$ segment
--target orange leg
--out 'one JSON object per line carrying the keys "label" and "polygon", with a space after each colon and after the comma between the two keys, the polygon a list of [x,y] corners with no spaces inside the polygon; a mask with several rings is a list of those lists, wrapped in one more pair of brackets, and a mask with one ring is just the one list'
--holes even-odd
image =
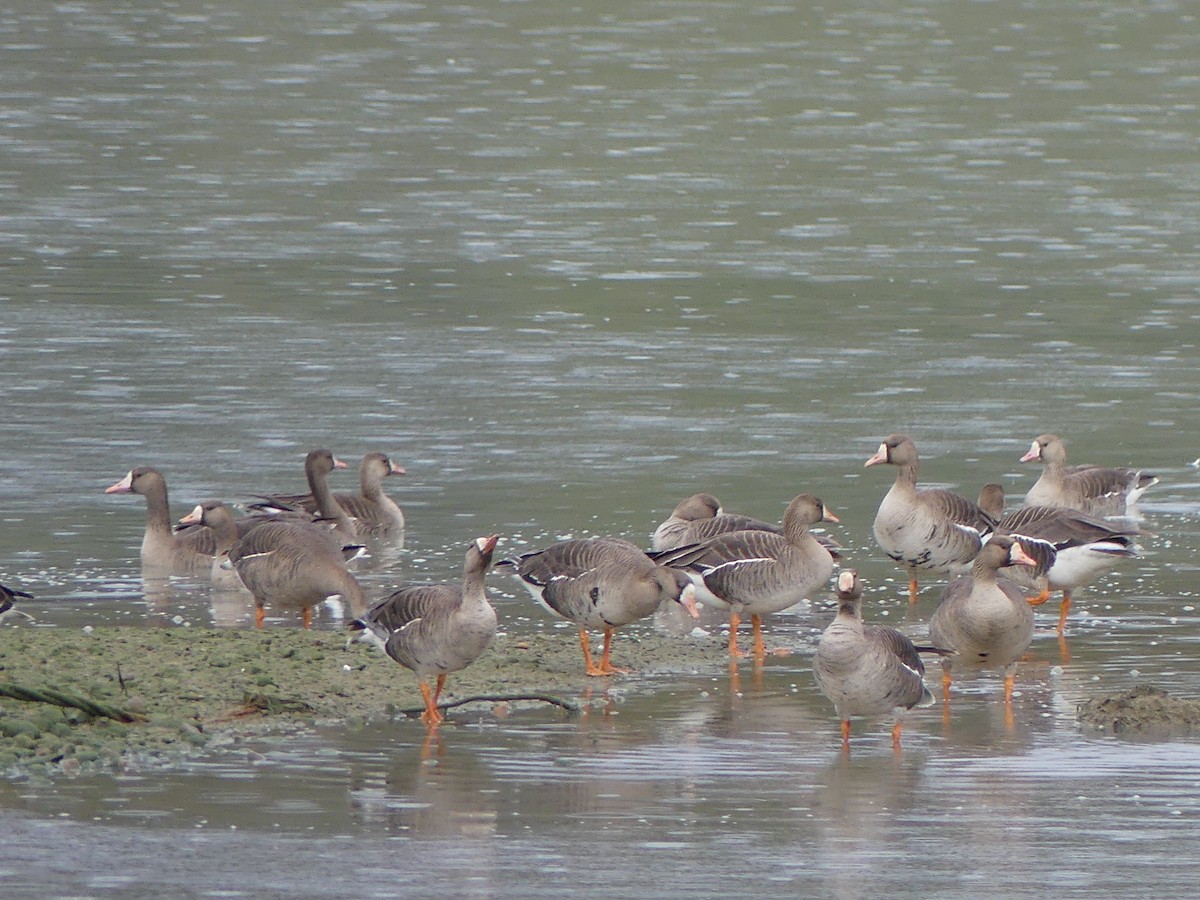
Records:
{"label": "orange leg", "polygon": [[611,647],[614,635],[614,629],[607,626],[604,630],[604,636],[602,656],[600,667],[603,675],[620,674],[628,674],[631,670],[624,668],[614,666],[611,662]]}
{"label": "orange leg", "polygon": [[952,680],[951,672],[943,667],[942,681],[943,697],[944,701],[948,703],[950,699],[950,691]]}
{"label": "orange leg", "polygon": [[1032,606],[1038,606],[1044,604],[1049,598],[1051,593],[1048,587],[1044,587],[1036,596],[1026,598],[1027,602]]}
{"label": "orange leg", "polygon": [[892,744],[893,750],[898,751],[901,749],[901,744],[902,722],[898,720],[894,723],[891,735],[892,737]]}
{"label": "orange leg", "polygon": [[1063,590],[1063,597],[1060,608],[1060,614],[1057,629],[1057,633],[1060,637],[1063,635],[1066,621],[1072,603],[1072,599],[1069,590]]}
{"label": "orange leg", "polygon": [[851,720],[845,718],[841,723],[842,748],[848,752],[850,748]]}
{"label": "orange leg", "polygon": [[764,659],[766,654],[766,649],[762,634],[762,620],[760,616],[756,614],[752,614],[751,619],[753,634],[753,655],[755,659],[760,661]]}
{"label": "orange leg", "polygon": [[1004,703],[1010,706],[1012,702],[1015,680],[1015,675],[1011,673],[1006,673],[1004,680]]}
{"label": "orange leg", "polygon": [[[436,729],[443,719],[442,714],[437,710],[437,697],[423,678],[418,684],[425,703],[425,710],[420,717],[429,729]],[[444,676],[438,679],[440,683]]]}
{"label": "orange leg", "polygon": [[302,608],[302,621],[304,629],[311,629],[312,625],[313,615],[312,607],[306,606]]}
{"label": "orange leg", "polygon": [[909,587],[909,595],[908,595],[910,604],[914,604],[917,602],[919,589],[918,586],[918,580],[914,571],[910,576]]}
{"label": "orange leg", "polygon": [[256,627],[260,629],[264,628],[265,614],[265,610],[262,604],[256,605],[255,617]]}
{"label": "orange leg", "polygon": [[729,640],[729,656],[736,659],[742,658],[747,655],[739,650],[737,642],[737,632],[740,625],[741,619],[740,615],[735,612],[730,612],[729,629],[730,633]]}

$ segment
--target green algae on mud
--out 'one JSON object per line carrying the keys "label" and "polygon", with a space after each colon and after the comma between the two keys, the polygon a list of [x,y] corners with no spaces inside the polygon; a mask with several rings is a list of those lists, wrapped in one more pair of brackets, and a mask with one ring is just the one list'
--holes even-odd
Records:
{"label": "green algae on mud", "polygon": [[[125,723],[50,704],[0,698],[0,771],[16,774],[38,771],[49,775],[96,771],[126,771],[171,763],[226,746],[240,735],[293,732],[319,723],[363,721],[422,706],[415,675],[361,642],[348,647],[345,633],[291,629],[233,630],[190,627],[181,628],[101,627],[78,630],[11,626],[0,631],[0,681],[35,689],[51,688],[138,714],[145,721]],[[501,634],[486,654],[465,670],[449,675],[442,701],[487,694],[552,694],[574,703],[589,684],[574,631],[561,631],[516,638]],[[720,640],[670,637],[626,629],[616,643],[617,661],[643,675],[717,668],[724,662]],[[637,674],[614,680],[626,687],[637,683]]]}

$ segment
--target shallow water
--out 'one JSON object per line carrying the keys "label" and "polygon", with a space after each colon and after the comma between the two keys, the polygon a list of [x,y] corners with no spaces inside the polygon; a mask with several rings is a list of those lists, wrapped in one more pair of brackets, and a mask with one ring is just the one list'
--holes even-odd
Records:
{"label": "shallow water", "polygon": [[[741,675],[622,678],[580,724],[546,713],[461,717],[425,764],[419,725],[383,722],[254,746],[177,772],[6,785],[0,879],[6,895],[206,894],[633,894],[652,882],[658,894],[763,894],[779,881],[819,894],[968,892],[1113,894],[1135,879],[1151,894],[1190,893],[1200,755],[1192,742],[1121,741],[1080,731],[1074,703],[1142,680],[1195,696],[1200,478],[1194,427],[1200,311],[1196,217],[1196,20],[1187,4],[1047,6],[832,3],[804,11],[783,5],[623,3],[555,9],[529,4],[304,3],[265,21],[250,4],[73,3],[21,8],[4,16],[0,322],[0,578],[33,593],[38,624],[245,625],[245,610],[191,581],[144,585],[137,564],[142,504],[102,492],[135,464],[163,468],[177,516],[195,500],[301,488],[303,454],[320,444],[349,459],[382,448],[409,470],[388,486],[410,517],[404,548],[377,555],[361,572],[373,595],[404,581],[452,577],[471,537],[500,531],[504,553],[571,535],[613,532],[642,542],[680,497],[707,489],[738,511],[776,520],[794,493],[814,490],[843,518],[832,530],[869,586],[867,614],[921,634],[938,586],[909,611],[898,574],[873,545],[869,523],[891,477],[861,465],[888,432],[905,429],[922,450],[922,481],[973,492],[996,479],[1017,499],[1037,475],[1016,461],[1042,430],[1069,438],[1072,460],[1146,465],[1163,479],[1144,501],[1144,555],[1079,594],[1063,655],[1046,606],[1008,728],[991,677],[964,680],[947,727],[937,709],[910,715],[902,757],[893,758],[882,727],[857,726],[852,758],[840,757],[833,713],[812,686],[807,658],[826,611],[778,617],[771,634],[798,652]],[[553,628],[499,576],[490,579],[507,630]]]}

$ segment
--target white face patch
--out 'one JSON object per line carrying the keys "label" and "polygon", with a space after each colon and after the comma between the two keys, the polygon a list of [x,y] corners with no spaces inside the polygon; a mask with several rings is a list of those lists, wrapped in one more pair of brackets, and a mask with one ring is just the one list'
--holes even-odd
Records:
{"label": "white face patch", "polygon": [[849,592],[853,587],[856,575],[854,571],[850,570],[843,570],[838,574],[837,589],[841,592]]}

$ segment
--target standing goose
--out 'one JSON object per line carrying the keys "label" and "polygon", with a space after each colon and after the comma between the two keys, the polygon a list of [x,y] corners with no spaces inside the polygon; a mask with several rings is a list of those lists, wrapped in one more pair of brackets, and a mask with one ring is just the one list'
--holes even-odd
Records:
{"label": "standing goose", "polygon": [[862,587],[855,570],[839,571],[837,582],[838,614],[819,639],[814,662],[814,673],[819,688],[833,703],[840,720],[843,747],[848,751],[852,716],[895,715],[892,737],[893,748],[900,749],[903,712],[908,709],[933,705],[934,699],[923,681],[925,667],[913,642],[896,629],[881,625],[864,625],[861,615]]}
{"label": "standing goose", "polygon": [[[706,541],[718,535],[736,531],[759,530],[782,534],[782,529],[778,524],[766,522],[749,516],[725,512],[719,500],[709,493],[699,493],[686,498],[677,505],[670,516],[659,525],[652,536],[652,551],[660,551],[674,549],[685,545]],[[829,551],[835,560],[840,558],[840,546],[834,540],[823,534],[813,534],[814,538]]]}
{"label": "standing goose", "polygon": [[800,494],[791,501],[785,513],[780,534],[758,530],[744,530],[718,535],[705,542],[655,554],[657,560],[683,569],[696,586],[696,599],[702,603],[728,610],[730,614],[729,655],[738,658],[737,631],[743,614],[750,613],[754,634],[754,657],[761,660],[767,654],[761,630],[763,616],[776,613],[809,598],[811,592],[827,582],[833,570],[833,556],[808,531],[818,521],[839,522],[820,499],[810,494]]}
{"label": "standing goose", "polygon": [[[383,491],[382,480],[392,475],[406,474],[406,470],[392,461],[384,452],[374,451],[364,456],[359,468],[360,494],[333,493],[332,498],[354,521],[358,535],[394,535],[405,530],[405,519],[402,509]],[[318,514],[320,506],[314,492],[305,494],[272,495],[256,506],[263,509],[303,510],[314,515]]]}
{"label": "standing goose", "polygon": [[1137,556],[1136,538],[1144,533],[1140,529],[1116,527],[1112,522],[1092,517],[1067,507],[1027,506],[1004,515],[1005,496],[1000,484],[988,484],[981,490],[980,505],[998,518],[997,532],[1014,535],[1031,558],[1039,558],[1038,544],[1048,544],[1054,549],[1048,564],[1032,571],[1025,567],[1012,567],[1004,573],[1023,586],[1036,589],[1040,592],[1028,601],[1034,606],[1048,601],[1051,591],[1063,591],[1057,631],[1062,636],[1072,601],[1072,591],[1085,585],[1123,560]]}
{"label": "standing goose", "polygon": [[256,603],[256,625],[261,629],[265,616],[264,605],[301,610],[304,628],[311,628],[312,608],[330,598],[339,598],[346,602],[355,617],[367,610],[362,588],[346,567],[343,555],[319,526],[292,522],[268,522],[253,529],[233,546],[228,557],[247,589],[254,595]]}
{"label": "standing goose", "polygon": [[976,557],[982,544],[981,536],[994,526],[992,519],[974,502],[949,490],[937,488],[917,488],[918,454],[913,441],[904,434],[892,434],[881,443],[875,454],[865,462],[866,467],[887,463],[897,466],[896,480],[881,502],[872,528],[877,543],[890,558],[904,566],[909,578],[909,601],[915,603],[918,595],[918,569],[957,574],[964,571]]}
{"label": "standing goose", "polygon": [[142,466],[133,469],[121,480],[105,489],[105,494],[136,493],[145,497],[147,513],[146,526],[140,552],[143,567],[166,569],[178,574],[192,574],[209,573],[213,557],[213,535],[205,529],[189,529],[176,534],[172,529],[166,481],[161,472],[155,468]]}
{"label": "standing goose", "polygon": [[1127,514],[1147,489],[1158,482],[1158,478],[1139,469],[1088,465],[1066,466],[1066,444],[1054,434],[1043,434],[1035,438],[1029,450],[1021,457],[1020,462],[1041,461],[1044,465],[1042,475],[1025,496],[1025,506],[1069,507],[1097,516],[1117,516]]}
{"label": "standing goose", "polygon": [[32,616],[16,608],[15,603],[17,598],[32,599],[34,595],[8,587],[0,582],[0,622],[13,615],[18,615],[32,621]]}
{"label": "standing goose", "polygon": [[1034,561],[1010,535],[996,534],[983,546],[968,573],[953,580],[944,590],[941,600],[930,621],[929,638],[935,646],[955,651],[955,656],[942,658],[944,697],[949,698],[952,666],[960,664],[967,669],[1000,668],[1004,670],[1004,696],[1006,703],[1011,701],[1017,661],[1032,641],[1035,617],[1019,586],[1009,579],[998,576],[999,569],[1013,565],[1035,565]]}
{"label": "standing goose", "polygon": [[[358,632],[357,639],[374,645],[398,663],[416,672],[425,705],[421,719],[431,728],[436,728],[443,718],[437,707],[447,674],[463,669],[478,658],[492,644],[497,628],[497,616],[486,595],[485,577],[499,536],[479,537],[471,543],[466,554],[461,584],[431,584],[401,588],[376,604],[365,614],[351,623],[350,628]],[[436,674],[436,688],[431,691],[427,680]]]}
{"label": "standing goose", "polygon": [[[552,613],[577,624],[588,676],[606,676],[627,671],[613,666],[611,662],[611,646],[614,629],[652,614],[661,601],[670,600],[680,603],[695,616],[695,589],[686,575],[676,569],[658,565],[633,543],[617,538],[600,537],[584,540],[569,540],[498,563],[498,567],[510,568],[537,602]],[[604,636],[602,657],[598,665],[591,656],[588,628],[602,629]]]}
{"label": "standing goose", "polygon": [[298,508],[287,501],[311,496],[313,516],[333,523],[342,540],[352,542],[358,538],[358,528],[355,521],[337,499],[328,485],[327,476],[335,469],[345,469],[347,464],[333,455],[327,448],[317,448],[308,453],[305,460],[305,474],[310,490],[309,495],[264,495],[258,503],[250,504],[250,508],[266,512],[295,512]]}

